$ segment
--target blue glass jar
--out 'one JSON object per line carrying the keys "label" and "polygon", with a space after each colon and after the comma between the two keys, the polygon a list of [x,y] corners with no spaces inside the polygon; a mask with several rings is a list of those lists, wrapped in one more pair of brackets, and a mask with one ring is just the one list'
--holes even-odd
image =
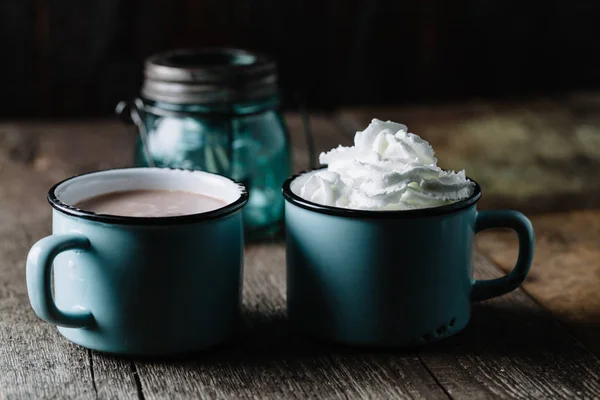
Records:
{"label": "blue glass jar", "polygon": [[284,121],[278,109],[276,64],[270,58],[240,50],[213,49],[197,51],[176,51],[154,55],[147,60],[141,98],[129,104],[131,115],[140,133],[135,155],[135,166],[149,166],[197,169],[228,176],[244,184],[249,190],[249,200],[244,212],[244,223],[249,236],[256,238],[271,234],[279,230],[283,215],[283,199],[280,193],[281,184],[290,174],[290,158],[288,137]]}

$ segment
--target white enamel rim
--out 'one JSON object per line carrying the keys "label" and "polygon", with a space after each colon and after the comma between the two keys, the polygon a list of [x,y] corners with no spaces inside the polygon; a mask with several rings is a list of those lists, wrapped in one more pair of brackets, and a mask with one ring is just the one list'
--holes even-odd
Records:
{"label": "white enamel rim", "polygon": [[[65,214],[86,219],[109,223],[128,224],[132,225],[181,223],[218,218],[230,214],[243,208],[248,200],[248,194],[246,189],[243,185],[223,176],[206,172],[165,168],[124,168],[99,171],[78,175],[62,181],[53,186],[48,193],[48,200],[52,207]],[[131,217],[100,214],[80,209],[72,205],[84,199],[111,192],[130,190],[154,190],[178,190],[201,194],[226,200],[227,204],[221,208],[203,213],[178,216],[160,217]]]}

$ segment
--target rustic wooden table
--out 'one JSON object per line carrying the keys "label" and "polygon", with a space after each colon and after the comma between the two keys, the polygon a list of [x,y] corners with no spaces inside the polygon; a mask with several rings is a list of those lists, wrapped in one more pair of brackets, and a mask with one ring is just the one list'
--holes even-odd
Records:
{"label": "rustic wooden table", "polygon": [[[130,165],[134,135],[131,128],[114,121],[87,121],[63,123],[0,123],[0,398],[233,398],[238,399],[335,398],[553,398],[600,398],[600,210],[600,193],[597,176],[600,171],[600,96],[573,96],[565,99],[513,104],[464,104],[452,107],[351,110],[310,117],[316,152],[350,141],[354,132],[366,125],[371,117],[403,121],[434,144],[443,167],[464,168],[484,186],[483,207],[513,206],[531,213],[537,236],[537,251],[532,271],[523,288],[505,296],[475,305],[470,326],[458,336],[428,347],[402,351],[374,351],[333,347],[305,340],[288,327],[285,315],[285,256],[282,241],[275,240],[246,246],[243,327],[234,343],[187,359],[160,361],[121,358],[90,351],[65,341],[52,326],[39,320],[30,308],[26,291],[24,261],[31,244],[50,233],[50,209],[45,200],[47,189],[56,181],[81,172]],[[500,276],[514,264],[516,239],[504,231],[478,235],[475,263],[476,277]],[[288,114],[294,151],[294,169],[301,170],[308,166],[309,153],[303,136],[301,118]],[[563,211],[574,207],[582,211]]]}

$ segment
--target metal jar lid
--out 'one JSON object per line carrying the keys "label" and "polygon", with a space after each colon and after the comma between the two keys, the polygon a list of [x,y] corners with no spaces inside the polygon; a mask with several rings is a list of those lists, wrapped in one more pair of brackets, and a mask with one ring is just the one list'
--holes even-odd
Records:
{"label": "metal jar lid", "polygon": [[155,54],[146,60],[144,73],[145,78],[142,89],[142,97],[149,100],[179,104],[204,104],[229,103],[251,101],[273,96],[277,94],[277,73],[276,64],[273,59],[267,56],[237,49],[210,48],[195,50],[177,50]]}

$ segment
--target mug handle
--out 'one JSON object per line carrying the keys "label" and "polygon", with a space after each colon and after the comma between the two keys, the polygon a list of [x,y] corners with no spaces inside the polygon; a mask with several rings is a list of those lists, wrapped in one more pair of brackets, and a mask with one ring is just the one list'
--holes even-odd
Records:
{"label": "mug handle", "polygon": [[81,328],[91,327],[94,323],[94,318],[90,311],[84,309],[67,311],[59,310],[54,301],[52,291],[52,265],[55,257],[62,252],[74,249],[87,250],[90,246],[89,240],[81,234],[63,234],[47,236],[35,243],[27,256],[26,277],[28,293],[31,305],[36,314],[42,319],[48,322],[62,327]]}
{"label": "mug handle", "polygon": [[514,268],[510,273],[500,278],[488,280],[474,280],[472,284],[471,301],[479,301],[502,295],[514,290],[522,284],[530,269],[532,262],[534,251],[534,233],[532,225],[530,221],[526,216],[519,212],[511,210],[494,210],[492,211],[482,211],[477,213],[475,228],[475,234],[485,229],[506,227],[515,230],[518,236],[519,246],[518,258]]}

